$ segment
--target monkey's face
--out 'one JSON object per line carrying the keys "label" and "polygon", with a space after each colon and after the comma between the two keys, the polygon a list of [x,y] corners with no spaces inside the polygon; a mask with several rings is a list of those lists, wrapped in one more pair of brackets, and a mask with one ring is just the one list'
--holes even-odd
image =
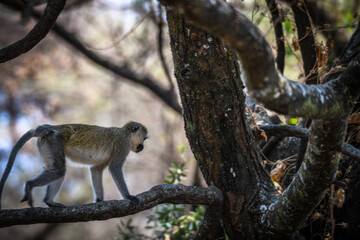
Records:
{"label": "monkey's face", "polygon": [[137,153],[143,150],[144,148],[144,141],[148,138],[147,135],[147,130],[141,126],[136,131],[132,133],[131,138],[131,149],[132,151]]}

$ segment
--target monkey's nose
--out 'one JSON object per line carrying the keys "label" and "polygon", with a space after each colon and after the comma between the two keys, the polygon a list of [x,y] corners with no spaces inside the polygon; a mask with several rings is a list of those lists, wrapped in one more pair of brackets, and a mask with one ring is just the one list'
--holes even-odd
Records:
{"label": "monkey's nose", "polygon": [[139,144],[137,147],[137,152],[138,152],[142,151],[144,147],[143,144]]}

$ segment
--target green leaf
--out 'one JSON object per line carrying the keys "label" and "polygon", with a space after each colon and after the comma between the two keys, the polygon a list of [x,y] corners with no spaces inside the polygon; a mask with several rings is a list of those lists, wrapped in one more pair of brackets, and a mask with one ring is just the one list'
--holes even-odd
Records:
{"label": "green leaf", "polygon": [[296,125],[298,123],[298,119],[296,118],[290,118],[288,121],[289,124],[292,125]]}
{"label": "green leaf", "polygon": [[168,184],[172,184],[172,182],[166,179],[164,179],[164,183]]}
{"label": "green leaf", "polygon": [[290,21],[285,17],[285,21],[283,22],[285,31],[288,33],[291,33],[293,28],[293,27]]}

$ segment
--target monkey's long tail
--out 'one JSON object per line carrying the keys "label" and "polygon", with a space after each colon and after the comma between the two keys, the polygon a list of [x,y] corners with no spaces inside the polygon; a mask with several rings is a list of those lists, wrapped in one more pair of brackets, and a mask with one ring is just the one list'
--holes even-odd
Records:
{"label": "monkey's long tail", "polygon": [[0,184],[0,210],[1,208],[1,199],[4,186],[7,179],[10,173],[14,163],[16,156],[19,151],[24,145],[25,143],[35,136],[35,129],[31,129],[33,130],[30,130],[22,136],[14,146],[9,157],[8,162],[1,179]]}

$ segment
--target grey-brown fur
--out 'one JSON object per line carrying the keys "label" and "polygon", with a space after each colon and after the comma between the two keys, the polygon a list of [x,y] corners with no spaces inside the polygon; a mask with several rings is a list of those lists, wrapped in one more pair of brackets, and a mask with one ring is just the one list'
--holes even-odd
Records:
{"label": "grey-brown fur", "polygon": [[22,201],[27,201],[32,207],[32,198],[31,194],[32,188],[47,185],[47,190],[44,202],[51,207],[64,207],[63,204],[55,202],[54,198],[59,190],[63,181],[65,173],[65,157],[75,162],[85,164],[90,166],[91,179],[95,197],[95,201],[103,201],[102,173],[105,167],[109,166],[110,173],[118,189],[123,197],[137,203],[137,198],[129,193],[123,174],[122,167],[130,150],[135,152],[139,152],[143,150],[143,143],[147,136],[147,130],[142,124],[135,122],[129,122],[121,128],[114,127],[108,128],[98,126],[81,124],[68,124],[52,126],[50,125],[42,125],[29,131],[21,137],[14,147],[11,153],[5,170],[0,183],[0,201],[5,182],[12,168],[17,153],[26,142],[33,137],[38,137],[37,142],[37,146],[44,163],[44,170],[36,177],[26,182],[25,187],[25,194]]}

